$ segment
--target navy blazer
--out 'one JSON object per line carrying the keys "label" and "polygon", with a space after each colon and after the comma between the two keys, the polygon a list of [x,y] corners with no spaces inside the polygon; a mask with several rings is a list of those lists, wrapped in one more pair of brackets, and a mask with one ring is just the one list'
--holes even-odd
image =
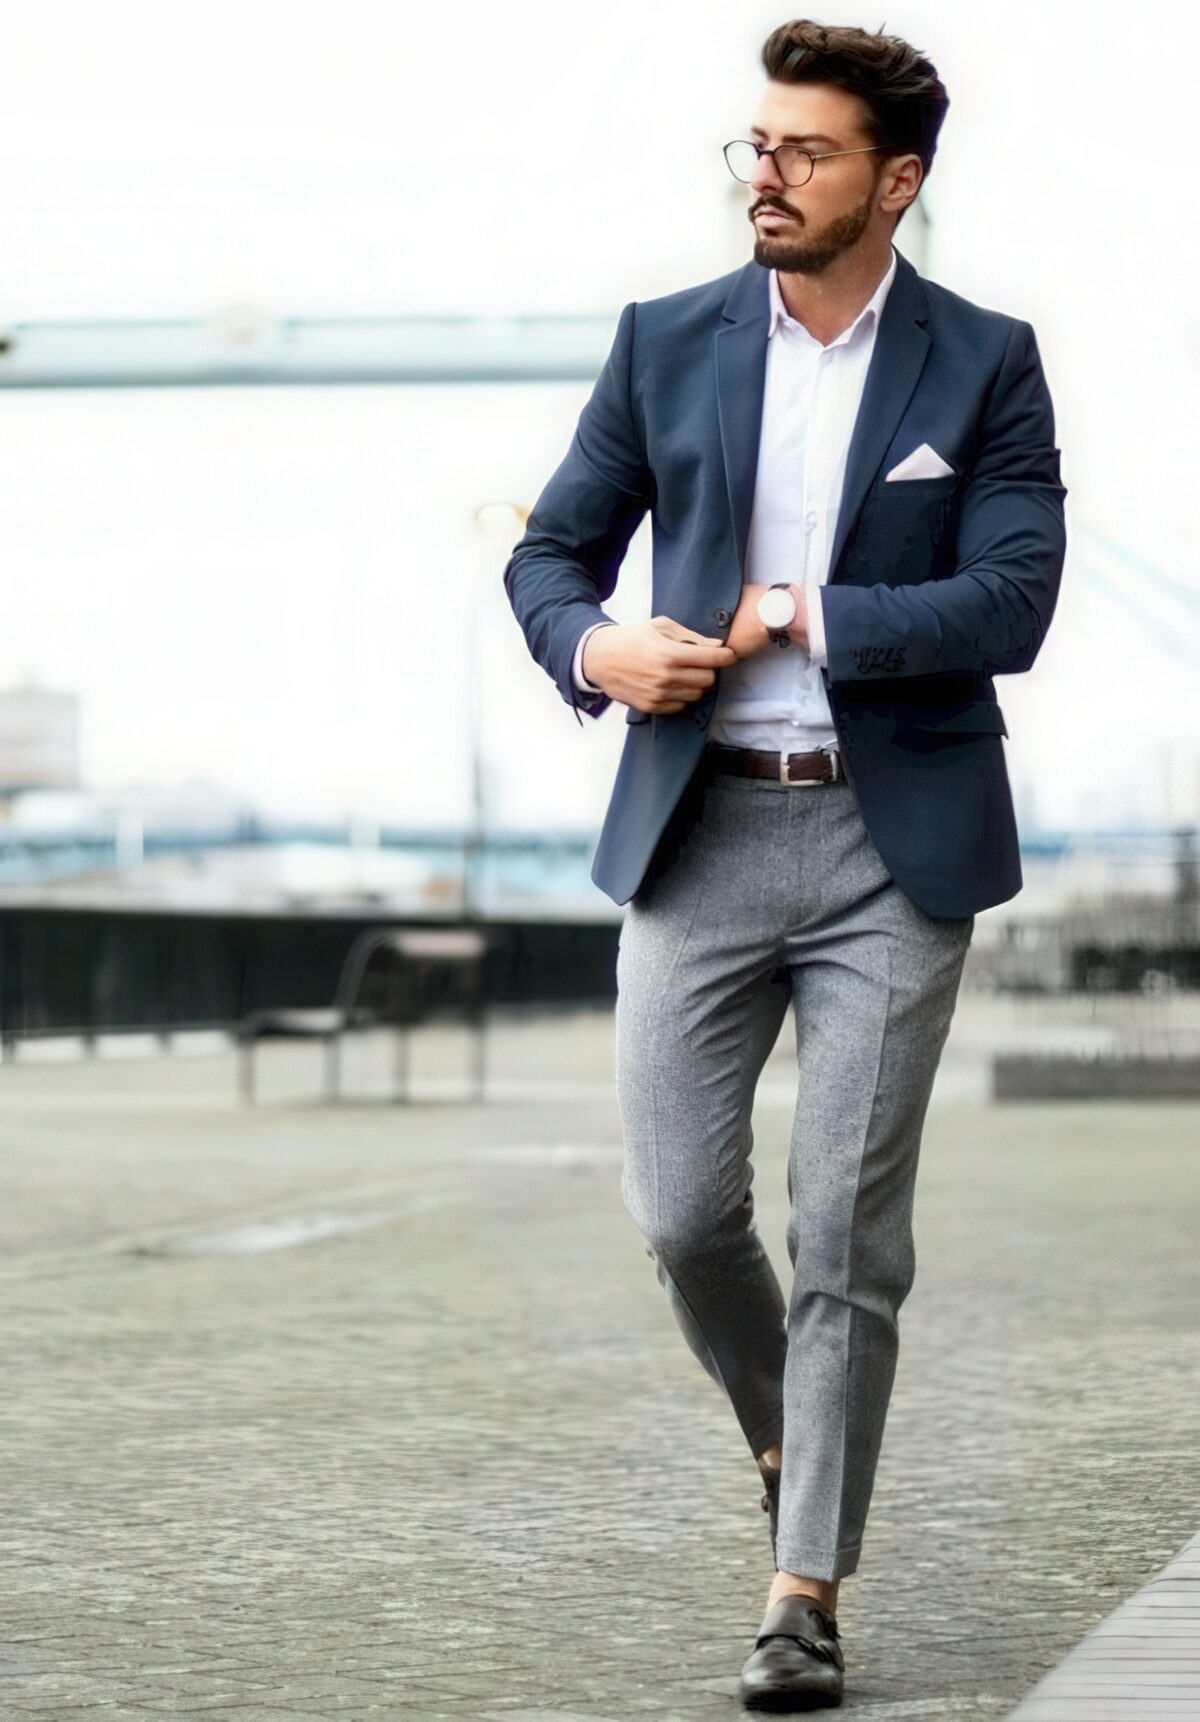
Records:
{"label": "navy blazer", "polygon": [[[992,678],[1032,667],[1055,609],[1065,554],[1064,496],[1051,402],[1031,324],[975,304],[924,277],[898,252],[848,451],[843,498],[822,597],[828,658],[822,671],[847,779],[885,866],[914,903],[935,917],[964,917],[1013,897],[1023,885],[1017,831],[1002,741],[1007,732]],[[503,572],[506,591],[531,653],[575,711],[597,717],[613,702],[607,695],[581,708],[570,674],[574,651],[586,627],[603,618],[631,537],[648,509],[652,519],[652,610],[702,634],[725,638],[739,601],[758,460],[769,318],[768,270],[752,261],[712,282],[623,307],[609,354],[563,460],[542,490]],[[722,672],[711,687],[678,713],[650,715],[626,706],[628,730],[592,866],[592,880],[619,905],[653,886],[702,806],[706,733]],[[887,483],[885,473],[926,441],[955,469],[955,475]]]}

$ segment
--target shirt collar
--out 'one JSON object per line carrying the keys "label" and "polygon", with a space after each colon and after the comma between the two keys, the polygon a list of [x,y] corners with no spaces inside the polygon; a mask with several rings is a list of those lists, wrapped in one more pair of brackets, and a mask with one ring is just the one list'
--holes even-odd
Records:
{"label": "shirt collar", "polygon": [[[897,265],[897,252],[893,244],[889,266],[871,298],[851,325],[829,345],[834,346],[849,342],[860,326],[873,319],[877,323],[896,273]],[[814,346],[821,346],[803,325],[788,313],[784,304],[775,267],[768,271],[768,287],[770,311],[768,338],[774,334],[780,323]]]}

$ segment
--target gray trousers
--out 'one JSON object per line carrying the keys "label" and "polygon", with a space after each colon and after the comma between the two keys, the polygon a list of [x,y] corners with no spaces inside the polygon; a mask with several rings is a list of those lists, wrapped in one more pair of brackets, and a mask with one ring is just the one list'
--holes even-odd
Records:
{"label": "gray trousers", "polygon": [[[799,787],[711,772],[709,751],[698,774],[703,802],[664,869],[626,905],[617,958],[616,1073],[624,1141],[621,1197],[643,1235],[676,1319],[698,1360],[727,1395],[753,1454],[782,1445],[777,1560],[780,1570],[832,1581],[856,1570],[898,1355],[898,1312],[915,1279],[912,1209],[921,1131],[976,918],[936,919],[916,906],[892,880],[863,822],[854,791],[846,781]],[[786,1300],[754,1223],[751,1109],[758,1077],[778,1038],[789,1001],[794,1009],[799,1087],[788,1155],[790,1292]]]}

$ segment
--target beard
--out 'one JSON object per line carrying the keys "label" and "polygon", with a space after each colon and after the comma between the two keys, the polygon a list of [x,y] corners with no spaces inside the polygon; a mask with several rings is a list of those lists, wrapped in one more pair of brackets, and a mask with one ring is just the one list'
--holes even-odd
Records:
{"label": "beard", "polygon": [[858,242],[869,223],[874,204],[874,189],[856,208],[837,218],[815,237],[805,238],[784,230],[763,234],[756,230],[753,260],[761,265],[785,273],[818,274]]}

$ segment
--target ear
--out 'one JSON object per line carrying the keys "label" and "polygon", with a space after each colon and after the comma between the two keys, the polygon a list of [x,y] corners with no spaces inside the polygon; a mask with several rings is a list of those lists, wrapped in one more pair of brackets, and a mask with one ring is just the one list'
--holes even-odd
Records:
{"label": "ear", "polygon": [[899,198],[905,201],[891,206],[900,210],[906,209],[915,199],[923,182],[924,172],[920,155],[914,152],[885,158],[880,176],[881,186],[886,179],[889,188],[883,195],[888,198]]}

